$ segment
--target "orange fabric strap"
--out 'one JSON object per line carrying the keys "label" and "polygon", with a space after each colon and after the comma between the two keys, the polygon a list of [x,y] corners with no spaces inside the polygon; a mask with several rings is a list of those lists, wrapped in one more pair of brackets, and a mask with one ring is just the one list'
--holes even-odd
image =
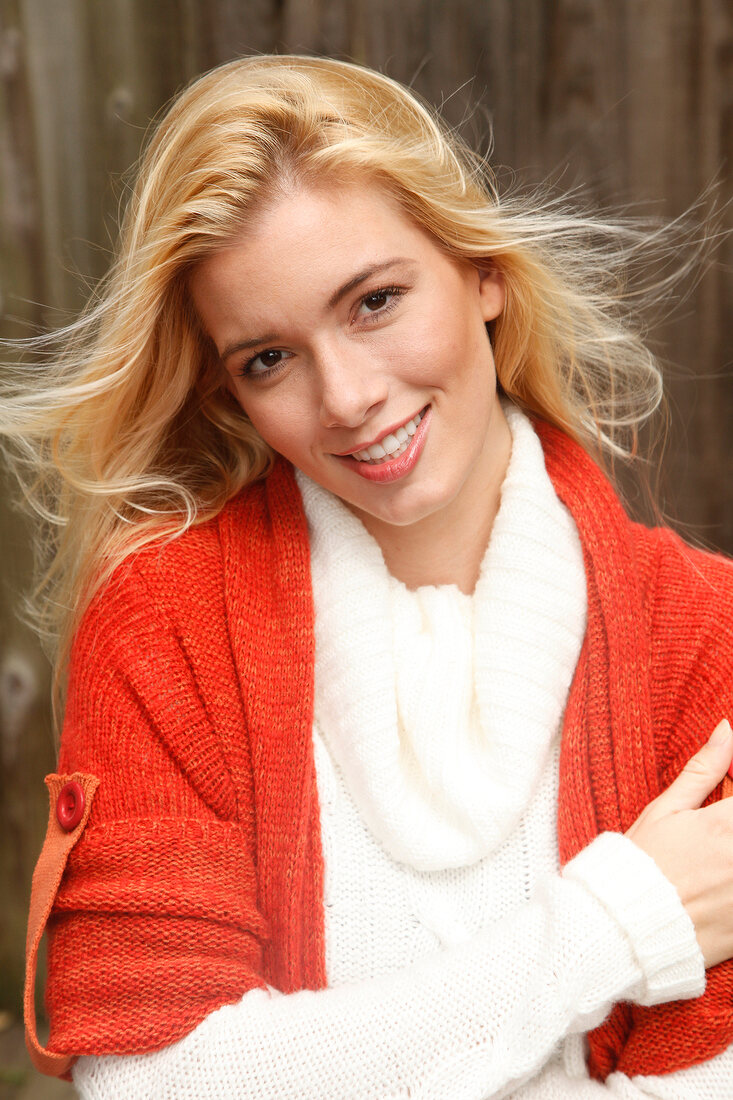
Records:
{"label": "orange fabric strap", "polygon": [[[33,1064],[42,1073],[53,1076],[67,1076],[74,1061],[74,1056],[52,1053],[40,1045],[37,1034],[35,1012],[35,989],[38,949],[61,882],[69,854],[82,834],[88,820],[94,795],[99,785],[99,780],[91,774],[75,773],[71,775],[50,774],[45,779],[50,799],[49,818],[45,840],[33,875],[26,945],[26,967],[24,1001],[24,1014],[26,1043]],[[59,807],[59,796],[68,791],[68,797],[62,797]],[[77,797],[81,788],[82,798]]]}

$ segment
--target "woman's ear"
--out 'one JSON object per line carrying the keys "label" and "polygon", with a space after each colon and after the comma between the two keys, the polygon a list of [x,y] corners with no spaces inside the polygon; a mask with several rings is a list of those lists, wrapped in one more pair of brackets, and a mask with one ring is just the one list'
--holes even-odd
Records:
{"label": "woman's ear", "polygon": [[479,268],[479,290],[482,314],[484,321],[489,322],[495,320],[501,313],[504,308],[506,296],[505,284],[503,275],[497,267],[493,265],[486,268]]}

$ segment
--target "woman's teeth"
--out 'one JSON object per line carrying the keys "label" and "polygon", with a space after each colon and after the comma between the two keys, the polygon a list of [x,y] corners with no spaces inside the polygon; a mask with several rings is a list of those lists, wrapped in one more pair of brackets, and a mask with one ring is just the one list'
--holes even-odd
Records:
{"label": "woman's teeth", "polygon": [[406,450],[426,410],[422,410],[416,416],[394,432],[388,435],[378,443],[372,445],[368,448],[354,453],[350,457],[359,461],[377,464],[396,458]]}

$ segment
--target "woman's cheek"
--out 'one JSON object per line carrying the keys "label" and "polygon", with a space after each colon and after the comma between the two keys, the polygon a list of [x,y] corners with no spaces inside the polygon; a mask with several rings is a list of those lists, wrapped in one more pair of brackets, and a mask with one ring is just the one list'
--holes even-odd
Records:
{"label": "woman's cheek", "polygon": [[310,451],[317,441],[318,420],[304,414],[304,406],[296,402],[275,399],[271,401],[259,402],[249,415],[252,423],[264,440],[276,451],[297,464],[304,454]]}

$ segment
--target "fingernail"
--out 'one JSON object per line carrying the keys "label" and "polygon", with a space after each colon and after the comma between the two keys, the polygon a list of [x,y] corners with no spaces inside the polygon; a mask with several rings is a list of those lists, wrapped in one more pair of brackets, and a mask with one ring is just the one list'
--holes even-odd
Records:
{"label": "fingernail", "polygon": [[[711,739],[712,743],[716,745],[722,746],[728,743],[733,735],[733,730],[728,720],[724,718],[714,730]],[[727,773],[730,778],[733,779],[733,761],[731,761]]]}
{"label": "fingernail", "polygon": [[728,742],[733,735],[733,731],[728,720],[724,718],[715,728],[711,736],[711,743],[715,745],[722,745]]}

